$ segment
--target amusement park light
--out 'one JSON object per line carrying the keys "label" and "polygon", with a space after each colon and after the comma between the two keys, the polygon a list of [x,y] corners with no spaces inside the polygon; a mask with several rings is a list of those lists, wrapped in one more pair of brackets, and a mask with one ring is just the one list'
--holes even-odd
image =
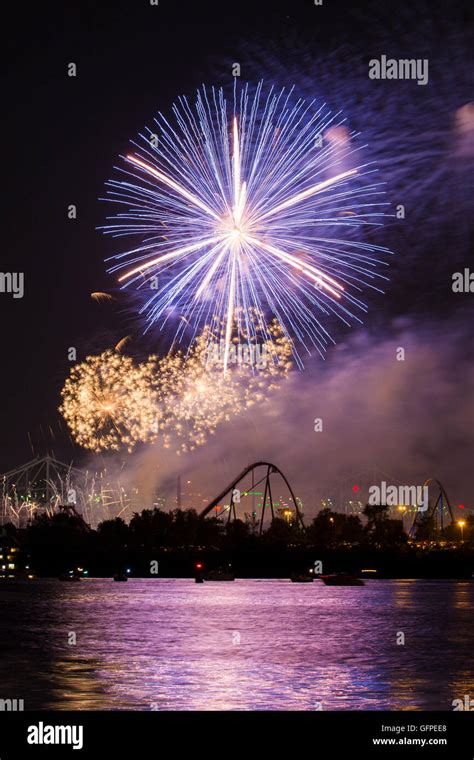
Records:
{"label": "amusement park light", "polygon": [[458,527],[460,527],[461,531],[461,543],[463,540],[463,530],[466,524],[466,521],[464,520],[459,520],[457,523]]}

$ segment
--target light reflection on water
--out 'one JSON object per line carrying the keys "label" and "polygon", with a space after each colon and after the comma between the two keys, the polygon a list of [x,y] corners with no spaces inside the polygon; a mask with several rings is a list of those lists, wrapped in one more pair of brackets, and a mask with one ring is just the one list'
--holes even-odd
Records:
{"label": "light reflection on water", "polygon": [[[73,584],[49,580],[0,587],[0,698],[25,698],[25,709],[264,710],[315,710],[320,702],[324,710],[359,709],[450,710],[452,700],[474,692],[474,627],[472,623],[474,583],[458,581],[368,581],[364,587],[327,587],[318,582],[298,585],[284,580],[238,580],[234,582],[194,584],[193,580],[130,580],[125,584],[92,579]],[[405,646],[396,645],[397,632],[405,633]],[[68,645],[68,632],[76,633],[77,646]]]}

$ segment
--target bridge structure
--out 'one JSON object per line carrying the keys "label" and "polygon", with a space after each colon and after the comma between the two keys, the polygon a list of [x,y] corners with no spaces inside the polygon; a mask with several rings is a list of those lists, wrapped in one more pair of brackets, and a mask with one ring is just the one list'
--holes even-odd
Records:
{"label": "bridge structure", "polygon": [[454,524],[455,520],[451,504],[447,493],[440,481],[435,478],[428,478],[423,485],[423,488],[433,485],[437,487],[436,498],[429,502],[428,509],[425,513],[418,510],[415,514],[412,526],[409,533],[411,537],[415,537],[418,526],[424,515],[435,519],[436,525],[442,531],[449,517],[450,524]]}
{"label": "bridge structure", "polygon": [[101,521],[121,516],[128,519],[142,504],[141,492],[131,486],[126,476],[122,481],[122,470],[117,474],[117,468],[80,469],[71,463],[63,463],[48,453],[0,475],[0,526],[11,522],[17,527],[25,527],[36,515],[45,514],[51,516],[60,512],[67,512],[83,519],[86,525],[95,528]]}
{"label": "bridge structure", "polygon": [[[240,503],[241,496],[246,497],[250,495],[256,487],[263,486],[263,499],[260,520],[260,534],[262,533],[267,503],[273,520],[275,516],[275,503],[272,488],[272,476],[279,476],[286,486],[295,511],[297,526],[304,529],[304,523],[297,499],[289,482],[280,469],[274,464],[264,461],[258,461],[249,465],[235,478],[201,511],[200,516],[204,518],[214,509],[228,500],[228,523],[232,518],[237,519],[236,504]],[[251,485],[246,488],[242,487],[249,475],[251,475]]]}
{"label": "bridge structure", "polygon": [[43,457],[38,457],[17,468],[0,475],[0,525],[10,522],[21,527],[30,521],[36,513],[44,512],[51,515],[58,511],[67,511],[82,519],[84,517],[76,510],[76,505],[80,507],[82,512],[85,512],[84,505],[80,503],[79,496],[83,496],[86,473],[72,466],[61,462],[48,454]]}

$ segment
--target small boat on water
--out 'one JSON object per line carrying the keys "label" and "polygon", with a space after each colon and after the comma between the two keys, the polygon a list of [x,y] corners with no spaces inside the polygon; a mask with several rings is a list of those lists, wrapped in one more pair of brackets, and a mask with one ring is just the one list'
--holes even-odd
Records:
{"label": "small boat on water", "polygon": [[58,576],[59,580],[65,582],[77,582],[81,580],[79,575],[71,571],[70,573],[63,573]]}
{"label": "small boat on water", "polygon": [[347,573],[342,572],[326,575],[321,575],[320,577],[324,584],[330,586],[364,586],[365,584],[363,580],[354,575]]}
{"label": "small boat on water", "polygon": [[202,577],[204,581],[235,581],[235,576],[232,571],[226,570],[218,569],[216,570],[212,570],[204,573]]}
{"label": "small boat on water", "polygon": [[293,583],[312,583],[314,579],[315,578],[311,575],[305,574],[301,574],[293,573],[290,577],[290,581]]}
{"label": "small boat on water", "polygon": [[114,581],[119,582],[124,582],[128,581],[128,578],[126,574],[122,572],[117,572],[119,573],[115,573],[113,577]]}

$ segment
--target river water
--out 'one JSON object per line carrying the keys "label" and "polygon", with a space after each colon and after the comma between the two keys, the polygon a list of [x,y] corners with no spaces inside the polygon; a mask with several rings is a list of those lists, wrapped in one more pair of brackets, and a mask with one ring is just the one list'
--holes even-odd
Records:
{"label": "river water", "polygon": [[0,698],[24,699],[26,709],[254,710],[367,710],[400,709],[452,710],[452,700],[474,695],[474,581],[369,580],[364,587],[326,587],[321,583],[293,584],[286,580],[242,580],[197,584],[191,579],[131,579],[126,583],[92,579],[73,584],[50,580],[0,585]]}

